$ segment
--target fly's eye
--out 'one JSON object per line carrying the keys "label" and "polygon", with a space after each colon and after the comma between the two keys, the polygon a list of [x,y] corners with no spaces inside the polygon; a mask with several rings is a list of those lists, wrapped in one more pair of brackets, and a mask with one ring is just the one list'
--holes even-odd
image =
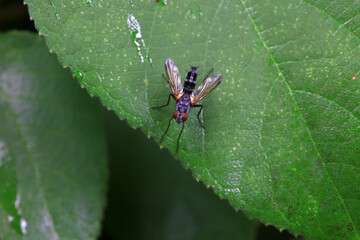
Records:
{"label": "fly's eye", "polygon": [[183,113],[182,114],[182,121],[186,121],[187,119],[187,114]]}
{"label": "fly's eye", "polygon": [[176,111],[174,112],[172,117],[175,119],[176,119],[179,114],[179,113],[180,112]]}

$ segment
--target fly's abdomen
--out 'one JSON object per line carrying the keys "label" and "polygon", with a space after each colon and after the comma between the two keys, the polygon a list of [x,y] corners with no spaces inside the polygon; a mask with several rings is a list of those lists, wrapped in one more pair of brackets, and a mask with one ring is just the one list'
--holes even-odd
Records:
{"label": "fly's abdomen", "polygon": [[189,72],[188,71],[187,77],[184,84],[184,88],[183,88],[185,93],[190,94],[192,93],[196,84],[197,73],[197,69],[196,67],[192,67]]}

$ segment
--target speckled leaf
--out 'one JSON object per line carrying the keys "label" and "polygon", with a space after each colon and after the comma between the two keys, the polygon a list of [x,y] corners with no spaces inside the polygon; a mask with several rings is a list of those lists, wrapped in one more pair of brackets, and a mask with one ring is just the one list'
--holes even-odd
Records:
{"label": "speckled leaf", "polygon": [[[224,82],[201,102],[205,105],[202,117],[206,130],[202,129],[196,119],[196,111],[191,112],[181,139],[179,156],[185,166],[191,168],[196,178],[213,187],[218,195],[228,199],[234,207],[242,209],[250,216],[258,217],[263,221],[305,236],[310,239],[360,239],[360,177],[359,173],[360,135],[359,81],[355,75],[359,69],[359,2],[350,0],[335,1],[295,0],[221,0],[213,1],[197,0],[169,1],[165,4],[160,4],[155,1],[69,0],[26,0],[39,32],[45,36],[50,49],[57,53],[64,66],[70,66],[91,94],[100,96],[102,103],[110,109],[114,109],[121,118],[127,118],[131,126],[141,126],[145,133],[158,141],[166,128],[168,120],[174,110],[173,105],[160,110],[153,110],[149,107],[165,104],[170,90],[161,76],[165,59],[171,57],[178,66],[184,78],[190,64],[198,67],[202,78],[211,67],[224,75]],[[177,137],[181,126],[174,123],[162,144],[175,152]]]}
{"label": "speckled leaf", "polygon": [[44,41],[34,34],[13,32],[0,35],[0,225],[0,239],[12,240],[25,239],[23,240],[95,239],[99,232],[105,197],[106,171],[106,156],[104,131],[97,102],[86,94],[73,79],[68,70],[62,68],[54,55],[50,55]]}

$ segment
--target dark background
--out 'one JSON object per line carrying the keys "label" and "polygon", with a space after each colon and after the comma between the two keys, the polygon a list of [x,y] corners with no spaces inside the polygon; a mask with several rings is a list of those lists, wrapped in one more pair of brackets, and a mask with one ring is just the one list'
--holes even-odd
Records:
{"label": "dark background", "polygon": [[[189,170],[185,171],[180,162],[174,159],[167,150],[160,150],[158,145],[152,139],[148,139],[139,129],[135,130],[130,128],[125,121],[121,121],[113,112],[107,112],[104,107],[103,113],[107,131],[110,176],[107,202],[100,240],[131,239],[186,239],[186,219],[181,219],[181,214],[175,215],[178,219],[170,221],[175,224],[180,224],[181,232],[171,232],[173,236],[165,236],[163,227],[169,230],[169,226],[164,226],[168,212],[173,210],[172,206],[174,199],[181,201],[185,206],[193,206],[190,215],[202,216],[207,224],[202,230],[204,234],[208,231],[212,238],[221,240],[232,239],[230,235],[226,235],[227,230],[232,232],[232,228],[222,230],[219,217],[225,215],[226,221],[232,221],[223,225],[239,224],[238,228],[244,230],[248,225],[247,221],[241,224],[242,213],[234,210],[226,200],[219,199],[210,189],[206,189],[202,183],[197,183],[193,178]],[[36,33],[34,23],[30,21],[27,9],[20,0],[0,0],[0,31],[3,32],[16,29],[30,31]],[[257,229],[256,240],[268,239],[285,240],[296,239],[286,231],[279,232],[275,227],[259,224]],[[212,229],[215,227],[220,225],[220,229]],[[206,203],[202,202],[205,197]]]}

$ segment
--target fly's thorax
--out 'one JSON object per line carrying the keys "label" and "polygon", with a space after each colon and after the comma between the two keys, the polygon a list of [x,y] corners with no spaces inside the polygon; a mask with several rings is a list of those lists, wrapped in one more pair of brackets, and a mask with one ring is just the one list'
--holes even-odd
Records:
{"label": "fly's thorax", "polygon": [[179,100],[176,105],[176,111],[182,112],[184,113],[188,113],[190,111],[191,107],[190,98],[189,94],[187,94],[185,93]]}

